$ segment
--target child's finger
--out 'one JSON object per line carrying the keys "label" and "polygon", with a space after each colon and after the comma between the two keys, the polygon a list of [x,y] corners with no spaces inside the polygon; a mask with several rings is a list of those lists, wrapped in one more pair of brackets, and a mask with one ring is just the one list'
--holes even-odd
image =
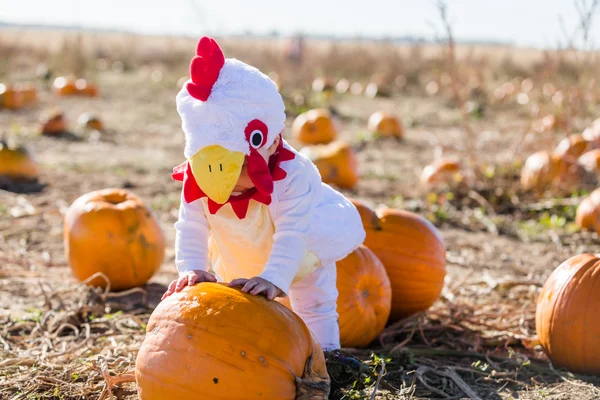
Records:
{"label": "child's finger", "polygon": [[188,277],[187,281],[187,285],[190,286],[194,285],[197,281],[198,277],[196,274],[190,274]]}
{"label": "child's finger", "polygon": [[267,286],[266,285],[262,283],[258,283],[254,288],[254,289],[250,291],[250,294],[255,295],[257,295],[265,291],[266,288],[267,290]]}
{"label": "child's finger", "polygon": [[249,292],[259,283],[256,281],[250,280],[243,286],[242,291],[248,293]]}
{"label": "child's finger", "polygon": [[187,281],[187,277],[182,277],[178,279],[175,291],[179,292],[180,291],[186,286]]}
{"label": "child's finger", "polygon": [[228,285],[229,287],[244,286],[249,280],[250,279],[243,278],[239,278],[231,281]]}
{"label": "child's finger", "polygon": [[212,282],[217,282],[217,278],[213,275],[209,273],[205,272],[203,275],[205,281]]}
{"label": "child's finger", "polygon": [[267,296],[268,300],[274,300],[277,296],[278,289],[274,286],[270,286],[267,290]]}

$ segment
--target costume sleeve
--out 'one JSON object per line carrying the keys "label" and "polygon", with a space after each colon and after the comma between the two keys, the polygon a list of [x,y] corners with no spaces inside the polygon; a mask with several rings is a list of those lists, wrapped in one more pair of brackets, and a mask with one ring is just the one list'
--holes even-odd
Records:
{"label": "costume sleeve", "polygon": [[201,199],[187,204],[182,194],[178,220],[175,224],[176,236],[175,244],[176,266],[180,275],[188,271],[195,270],[199,270],[208,271],[208,241],[209,231],[208,224],[204,209],[201,203]]}
{"label": "costume sleeve", "polygon": [[270,257],[260,277],[266,279],[287,294],[290,286],[299,269],[308,249],[308,234],[314,208],[315,199],[314,192],[316,188],[312,187],[307,175],[302,168],[296,168],[295,173],[288,174],[286,186],[279,197],[279,210],[273,221],[275,227],[274,240]]}

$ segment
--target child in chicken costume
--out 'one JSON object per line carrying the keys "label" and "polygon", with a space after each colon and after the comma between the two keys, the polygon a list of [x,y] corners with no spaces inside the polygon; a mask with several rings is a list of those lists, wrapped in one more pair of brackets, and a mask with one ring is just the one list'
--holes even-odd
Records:
{"label": "child in chicken costume", "polygon": [[176,102],[186,140],[185,155],[187,161],[174,169],[173,178],[183,182],[179,219],[176,223],[176,264],[181,278],[171,283],[165,296],[201,281],[224,281],[254,295],[263,294],[272,300],[277,296],[289,295],[291,306],[317,338],[325,350],[339,349],[339,329],[336,308],[336,261],[345,257],[363,242],[365,233],[357,210],[344,196],[323,183],[315,166],[306,158],[290,147],[281,137],[285,120],[285,106],[274,82],[255,68],[235,59],[226,59],[217,43],[211,38],[203,37],[198,44],[196,54],[190,65],[191,76],[177,96]]}

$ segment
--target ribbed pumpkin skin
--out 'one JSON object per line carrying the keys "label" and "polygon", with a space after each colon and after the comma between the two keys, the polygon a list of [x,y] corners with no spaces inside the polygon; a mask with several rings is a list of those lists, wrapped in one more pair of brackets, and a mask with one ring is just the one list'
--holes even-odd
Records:
{"label": "ribbed pumpkin skin", "polygon": [[392,114],[379,111],[371,115],[368,121],[368,129],[371,133],[376,134],[387,137],[394,137],[401,138],[405,135],[401,124],[399,120],[396,116]]}
{"label": "ribbed pumpkin skin", "polygon": [[339,186],[339,187],[351,189],[356,185],[359,179],[357,163],[355,152],[347,143],[341,141],[337,141],[326,145],[305,146],[300,152],[310,158],[319,171],[323,182]]}
{"label": "ribbed pumpkin skin", "polygon": [[548,356],[556,366],[567,368],[571,371],[586,374],[600,374],[600,320],[598,312],[600,308],[600,260],[597,255],[587,254],[582,254],[573,257],[562,263],[550,276],[544,285],[538,300],[536,314],[536,329],[541,344]]}
{"label": "ribbed pumpkin skin", "polygon": [[5,142],[0,141],[0,176],[16,181],[32,181],[38,178],[39,170],[38,166],[31,156],[25,149],[20,147],[14,148],[9,147]]}
{"label": "ribbed pumpkin skin", "polygon": [[576,216],[576,224],[582,229],[600,233],[600,189],[596,189],[588,196],[582,200],[577,209]]}
{"label": "ribbed pumpkin skin", "polygon": [[[165,249],[165,239],[162,231],[151,211],[140,198],[127,191],[119,189],[107,189],[89,193],[78,198],[70,207],[65,217],[64,230],[64,240],[66,257],[77,280],[83,281],[95,273],[102,272],[110,279],[111,289],[122,290],[140,286],[146,283],[158,269],[163,261]],[[105,286],[105,282],[102,278],[92,279],[91,285]]]}
{"label": "ribbed pumpkin skin", "polygon": [[392,304],[389,322],[393,322],[428,308],[435,302],[443,289],[446,272],[445,248],[442,238],[433,224],[416,214],[406,211],[390,209],[382,209],[377,212],[379,219],[379,230],[366,229],[366,239],[364,243],[383,263],[391,283],[392,293]]}
{"label": "ribbed pumpkin skin", "polygon": [[326,144],[331,142],[337,138],[337,130],[331,116],[330,112],[326,109],[313,109],[299,115],[294,121],[292,127],[292,133],[294,137],[299,143],[307,145],[322,144]]}
{"label": "ribbed pumpkin skin", "polygon": [[[315,342],[306,326],[297,315],[284,307],[261,296],[252,296],[222,284],[205,282],[186,288],[162,301],[152,314],[147,325],[147,334],[138,354],[136,362],[136,378],[140,400],[169,400],[173,399],[200,400],[251,400],[255,399],[292,400],[296,398],[295,378],[303,375],[308,360],[314,352],[312,369],[328,381],[323,353]],[[317,399],[326,399],[326,395],[306,398]]]}
{"label": "ribbed pumpkin skin", "polygon": [[364,347],[371,343],[382,331],[388,320],[391,307],[392,289],[384,266],[374,253],[365,246],[361,246],[344,259],[337,262],[337,285],[338,293],[337,310],[339,315],[340,339],[342,347]]}
{"label": "ribbed pumpkin skin", "polygon": [[355,199],[349,199],[357,209],[361,218],[363,225],[366,231],[380,229],[379,222],[379,218],[375,212],[363,202],[359,200]]}

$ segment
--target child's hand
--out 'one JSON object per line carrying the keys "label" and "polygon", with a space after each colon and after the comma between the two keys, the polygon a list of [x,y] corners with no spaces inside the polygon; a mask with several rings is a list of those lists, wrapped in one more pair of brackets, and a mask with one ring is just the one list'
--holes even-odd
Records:
{"label": "child's hand", "polygon": [[243,292],[252,294],[253,295],[264,294],[268,300],[274,300],[278,296],[282,294],[282,291],[276,286],[270,282],[262,278],[258,277],[255,277],[250,279],[241,278],[235,279],[229,283],[229,287],[241,286]]}
{"label": "child's hand", "polygon": [[197,283],[204,282],[215,282],[217,281],[216,277],[208,272],[200,270],[196,270],[192,271],[189,271],[175,280],[171,282],[169,286],[167,291],[162,296],[161,300],[163,300],[167,297],[175,292],[180,292],[183,288],[187,286],[191,286]]}

